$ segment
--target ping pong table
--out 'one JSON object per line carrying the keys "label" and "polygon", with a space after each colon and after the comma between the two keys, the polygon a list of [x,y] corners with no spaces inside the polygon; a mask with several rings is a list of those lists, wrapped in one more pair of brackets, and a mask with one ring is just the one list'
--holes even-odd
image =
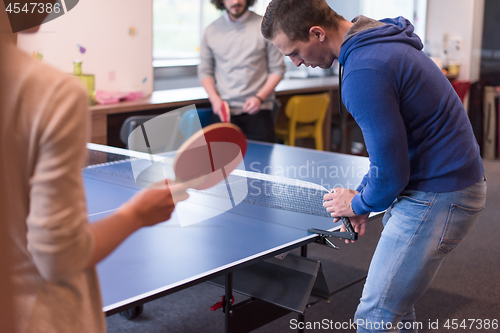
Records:
{"label": "ping pong table", "polygon": [[[324,288],[325,282],[322,276],[320,264],[306,258],[305,265],[314,266],[311,270],[303,265],[293,268],[296,258],[286,255],[282,265],[276,257],[294,249],[301,248],[301,256],[307,257],[307,244],[321,241],[321,237],[307,231],[311,228],[333,231],[340,229],[340,223],[335,224],[322,205],[322,193],[311,194],[288,184],[280,194],[272,193],[267,197],[268,203],[263,203],[249,197],[267,189],[254,187],[251,179],[247,181],[249,199],[207,219],[199,219],[197,224],[181,225],[175,218],[152,227],[142,228],[127,239],[110,255],[97,265],[105,314],[110,315],[136,308],[147,302],[203,282],[218,280],[225,288],[225,296],[221,305],[225,314],[226,331],[246,332],[294,310],[300,314],[304,305],[304,295],[299,295],[300,300],[284,300],[285,306],[280,306],[279,301],[261,301],[267,297],[247,293],[251,298],[243,305],[231,304],[232,295],[238,273],[256,267],[266,272],[265,283],[279,289],[281,281],[263,265],[272,262],[287,269],[281,278],[292,276],[291,271],[297,272],[300,284],[307,280],[308,290]],[[258,143],[249,141],[247,154],[237,170],[244,170],[263,175],[266,182],[272,182],[276,179],[293,179],[323,186],[329,189],[339,186],[355,189],[369,170],[369,160],[364,157],[327,152],[275,144]],[[93,222],[111,213],[140,190],[134,180],[112,172],[107,172],[107,167],[127,163],[126,160],[114,162],[100,160],[101,164],[93,165],[83,170],[89,220]],[[216,198],[204,193],[190,193],[190,198],[176,206],[176,211],[187,211],[198,216],[213,209]],[[243,285],[247,285],[258,279],[252,270]],[[282,291],[275,291],[274,296],[283,298]],[[284,296],[293,298],[298,295]]]}

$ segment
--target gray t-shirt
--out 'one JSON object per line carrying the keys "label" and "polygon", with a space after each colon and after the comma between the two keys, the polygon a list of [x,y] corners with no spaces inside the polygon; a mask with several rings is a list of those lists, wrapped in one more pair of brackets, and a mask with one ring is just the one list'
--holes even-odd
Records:
{"label": "gray t-shirt", "polygon": [[[248,98],[255,95],[264,84],[271,73],[281,76],[285,73],[284,57],[276,47],[261,35],[260,28],[262,17],[249,11],[246,15],[236,22],[231,22],[224,15],[208,26],[205,31],[200,48],[200,58],[201,62],[198,68],[198,75],[200,80],[210,77],[214,78],[217,90],[221,98],[229,103],[232,114],[238,114]],[[270,94],[261,106],[262,109],[271,109],[275,94]]]}

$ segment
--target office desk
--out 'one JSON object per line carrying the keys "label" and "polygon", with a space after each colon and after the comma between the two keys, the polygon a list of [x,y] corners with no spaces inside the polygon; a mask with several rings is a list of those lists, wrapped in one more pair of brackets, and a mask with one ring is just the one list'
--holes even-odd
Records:
{"label": "office desk", "polygon": [[[203,87],[195,87],[191,88],[177,89],[159,91],[154,91],[151,96],[136,101],[107,105],[98,105],[90,107],[92,130],[91,142],[101,144],[106,144],[120,147],[120,143],[118,139],[118,131],[121,124],[128,116],[140,114],[159,114],[191,104],[196,104],[197,107],[205,107],[210,106],[208,96]],[[282,110],[288,100],[292,95],[328,92],[331,96],[331,102],[324,123],[324,146],[327,151],[330,146],[330,136],[332,120],[332,115],[338,115],[338,99],[337,95],[338,87],[338,77],[327,77],[323,78],[293,79],[280,81],[276,89],[276,94],[282,105]]]}

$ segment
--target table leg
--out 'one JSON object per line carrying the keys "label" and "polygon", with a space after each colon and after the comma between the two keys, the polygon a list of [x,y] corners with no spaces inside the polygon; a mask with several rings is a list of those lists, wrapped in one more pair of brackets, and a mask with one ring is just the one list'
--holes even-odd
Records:
{"label": "table leg", "polygon": [[223,308],[225,315],[225,332],[228,333],[230,332],[230,317],[232,314],[232,306],[231,299],[232,301],[233,281],[233,274],[232,272],[225,274],[225,304],[223,304]]}
{"label": "table leg", "polygon": [[[301,256],[303,257],[307,257],[307,245],[305,245],[301,247]],[[298,320],[300,323],[304,323],[305,321],[305,315],[303,314],[299,314],[298,316]],[[298,331],[299,333],[303,333],[304,331],[304,329],[298,329]],[[302,324],[301,327],[304,327]]]}

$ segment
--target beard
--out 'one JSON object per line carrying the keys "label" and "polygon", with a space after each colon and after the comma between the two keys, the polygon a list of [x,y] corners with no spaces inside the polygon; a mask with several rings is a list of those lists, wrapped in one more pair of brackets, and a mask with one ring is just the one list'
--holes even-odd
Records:
{"label": "beard", "polygon": [[243,6],[235,5],[237,6],[232,6],[230,9],[226,8],[227,11],[229,15],[236,19],[240,18],[247,10],[248,8],[248,6]]}

